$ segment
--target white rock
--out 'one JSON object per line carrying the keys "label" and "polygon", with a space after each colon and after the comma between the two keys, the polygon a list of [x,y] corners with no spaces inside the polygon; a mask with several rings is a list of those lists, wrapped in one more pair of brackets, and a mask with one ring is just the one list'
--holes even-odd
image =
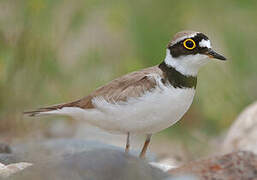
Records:
{"label": "white rock", "polygon": [[1,163],[0,164],[0,170],[6,167],[5,166],[5,165]]}
{"label": "white rock", "polygon": [[16,163],[7,165],[0,164],[0,177],[6,177],[10,176],[10,175],[20,171],[32,165],[31,163],[21,162],[20,163]]}
{"label": "white rock", "polygon": [[158,162],[150,162],[149,164],[154,167],[158,168],[165,172],[177,167],[178,167],[178,164],[176,160],[172,159],[165,159],[163,160],[162,160]]}
{"label": "white rock", "polygon": [[240,150],[247,150],[257,154],[257,102],[255,102],[255,103],[247,107],[238,117],[230,128],[226,137],[223,144],[223,152],[228,152]]}

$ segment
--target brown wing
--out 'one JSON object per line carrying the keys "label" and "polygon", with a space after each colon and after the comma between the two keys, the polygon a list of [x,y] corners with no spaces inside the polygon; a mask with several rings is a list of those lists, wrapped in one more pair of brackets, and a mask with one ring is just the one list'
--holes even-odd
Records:
{"label": "brown wing", "polygon": [[156,83],[155,79],[149,76],[151,74],[158,74],[162,77],[162,71],[157,67],[159,66],[155,66],[153,67],[147,68],[140,71],[133,72],[129,74],[123,76],[119,78],[115,79],[109,83],[99,88],[93,92],[89,95],[79,100],[68,103],[56,105],[48,107],[38,109],[37,111],[25,112],[25,113],[30,115],[33,116],[41,112],[44,112],[63,108],[64,107],[79,107],[85,109],[90,109],[95,107],[92,103],[92,99],[95,97],[103,97],[106,101],[111,102],[125,101],[130,97],[139,97],[147,91],[149,91],[155,87]]}

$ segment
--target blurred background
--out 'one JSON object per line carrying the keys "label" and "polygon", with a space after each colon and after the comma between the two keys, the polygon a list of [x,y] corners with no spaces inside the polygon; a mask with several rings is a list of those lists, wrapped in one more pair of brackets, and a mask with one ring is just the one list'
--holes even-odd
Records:
{"label": "blurred background", "polygon": [[[50,118],[36,119],[23,117],[21,112],[39,107],[73,100],[83,97],[99,86],[119,76],[138,69],[158,64],[165,58],[165,46],[176,32],[189,29],[203,32],[209,36],[215,49],[227,57],[227,62],[214,61],[203,68],[199,73],[197,93],[192,107],[182,120],[172,127],[158,134],[153,144],[160,146],[157,142],[180,142],[182,147],[194,155],[210,150],[212,140],[222,136],[243,108],[257,99],[257,58],[257,20],[257,0],[227,0],[207,1],[203,0],[189,1],[161,0],[133,0],[129,1],[97,0],[0,0],[0,141],[11,142],[15,139],[21,139],[32,138],[31,134],[39,132],[45,137],[52,137],[48,134],[60,118]],[[70,119],[62,119],[68,128],[76,131],[79,123]],[[70,133],[71,138],[74,133]]]}

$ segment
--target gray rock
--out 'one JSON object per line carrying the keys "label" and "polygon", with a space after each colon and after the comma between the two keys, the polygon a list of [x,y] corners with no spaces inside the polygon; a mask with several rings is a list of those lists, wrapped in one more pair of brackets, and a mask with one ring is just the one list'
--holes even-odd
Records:
{"label": "gray rock", "polygon": [[31,179],[38,180],[44,179],[59,180],[98,180],[139,180],[144,179],[151,180],[155,180],[167,179],[168,175],[160,170],[149,165],[146,161],[125,153],[117,150],[105,149],[99,149],[78,153],[74,153],[61,159],[57,160],[53,159],[46,162],[36,164],[10,177],[10,179],[15,180]]}
{"label": "gray rock", "polygon": [[11,163],[15,163],[17,162],[17,158],[13,153],[12,155],[12,151],[10,147],[10,146],[4,143],[0,143],[0,163],[1,163],[6,165]]}
{"label": "gray rock", "polygon": [[[149,179],[160,179],[168,176],[160,170],[149,165],[147,162],[130,155],[125,154],[123,148],[122,148],[93,141],[74,139],[51,139],[53,140],[48,140],[26,143],[12,146],[13,152],[12,154],[4,154],[2,157],[4,164],[23,162],[33,163],[35,165],[9,178],[20,179],[76,179],[114,179],[145,179],[142,177],[146,177]],[[148,154],[148,159],[154,159],[153,156]],[[132,154],[138,155],[138,152],[132,151]]]}
{"label": "gray rock", "polygon": [[[47,140],[40,142],[34,142],[17,145],[13,146],[13,153],[20,161],[36,163],[36,162],[40,162],[45,161],[49,159],[61,159],[64,157],[82,152],[91,151],[93,150],[104,149],[114,150],[123,152],[125,150],[122,148],[118,147],[98,142],[94,141],[75,139],[53,139],[51,140]],[[147,159],[153,161],[155,158],[152,154],[148,153],[147,155]],[[136,155],[140,152],[132,151],[130,153]]]}
{"label": "gray rock", "polygon": [[14,163],[16,163],[20,162],[21,159],[15,155],[13,154],[0,154],[0,161],[1,163],[6,165]]}

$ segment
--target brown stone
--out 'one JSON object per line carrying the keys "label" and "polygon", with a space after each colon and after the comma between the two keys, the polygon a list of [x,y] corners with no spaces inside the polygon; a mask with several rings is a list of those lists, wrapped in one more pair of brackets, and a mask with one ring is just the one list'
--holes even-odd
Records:
{"label": "brown stone", "polygon": [[234,152],[226,155],[214,157],[207,159],[192,162],[175,169],[168,171],[169,174],[175,175],[186,174],[190,174],[195,176],[202,180],[252,180],[257,179],[257,155],[250,152],[244,151],[240,151],[238,152]]}

